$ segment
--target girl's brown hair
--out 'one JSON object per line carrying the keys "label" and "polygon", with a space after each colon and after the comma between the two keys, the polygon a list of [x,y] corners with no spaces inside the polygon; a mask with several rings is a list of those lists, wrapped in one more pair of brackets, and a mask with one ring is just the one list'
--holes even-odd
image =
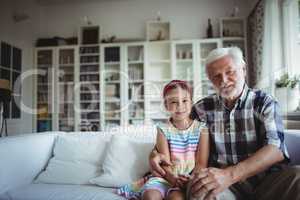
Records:
{"label": "girl's brown hair", "polygon": [[170,90],[174,89],[179,87],[185,90],[190,94],[190,95],[192,99],[192,94],[193,92],[191,87],[189,83],[185,81],[181,80],[173,80],[170,82],[164,87],[163,92],[163,98],[165,98],[165,97]]}

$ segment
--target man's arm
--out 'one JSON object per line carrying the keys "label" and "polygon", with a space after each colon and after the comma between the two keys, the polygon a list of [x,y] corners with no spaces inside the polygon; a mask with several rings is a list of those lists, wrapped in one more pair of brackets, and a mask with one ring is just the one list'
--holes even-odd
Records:
{"label": "man's arm", "polygon": [[233,183],[235,183],[239,181],[244,180],[265,170],[272,166],[272,165],[281,161],[284,159],[283,153],[275,146],[270,144],[265,146],[260,149],[252,156],[236,165],[228,167],[226,170],[228,170],[230,174]]}
{"label": "man's arm", "polygon": [[267,145],[260,149],[253,155],[247,159],[241,162],[236,165],[230,166],[224,169],[213,168],[209,168],[200,172],[196,175],[192,181],[192,187],[191,192],[193,196],[198,197],[210,191],[205,199],[210,199],[216,196],[216,195],[235,183],[248,178],[263,171],[268,168],[274,164],[283,160],[284,158],[282,152],[276,147],[272,145]]}

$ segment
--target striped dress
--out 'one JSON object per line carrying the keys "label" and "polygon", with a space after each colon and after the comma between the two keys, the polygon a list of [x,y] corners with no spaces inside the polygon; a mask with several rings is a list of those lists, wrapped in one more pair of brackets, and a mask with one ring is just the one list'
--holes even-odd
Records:
{"label": "striped dress", "polygon": [[[197,150],[201,129],[206,127],[200,122],[196,120],[194,120],[190,127],[184,130],[180,130],[173,126],[171,122],[158,124],[157,127],[165,137],[168,142],[170,152],[170,156],[172,164],[171,168],[174,175],[181,175],[179,174],[187,175],[191,173],[195,166],[195,157]],[[149,175],[133,183],[124,186],[118,189],[117,192],[119,195],[123,196],[128,199],[141,199],[142,194],[147,190],[152,189],[157,190],[161,193],[163,197],[166,197],[170,191],[179,190],[179,188],[173,188],[165,179]]]}

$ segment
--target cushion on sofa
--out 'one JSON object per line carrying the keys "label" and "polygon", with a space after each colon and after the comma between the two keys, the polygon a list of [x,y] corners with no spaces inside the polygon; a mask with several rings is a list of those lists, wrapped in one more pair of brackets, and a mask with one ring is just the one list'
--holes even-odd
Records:
{"label": "cushion on sofa", "polygon": [[150,153],[154,146],[154,143],[152,139],[146,141],[142,141],[138,139],[134,139],[128,136],[122,135],[117,134],[112,137],[109,145],[108,150],[103,163],[103,174],[96,178],[91,179],[90,182],[97,185],[107,187],[118,187],[136,180],[142,177],[149,170],[148,157]]}
{"label": "cushion on sofa", "polygon": [[59,135],[56,139],[53,152],[54,156],[51,158],[45,171],[42,172],[38,177],[36,181],[38,183],[47,183],[70,184],[88,184],[90,179],[99,175],[101,171],[101,163],[103,162],[105,151],[110,138],[102,134],[93,133],[88,134],[80,133],[82,134],[75,133],[77,134],[66,133],[68,134]]}
{"label": "cushion on sofa", "polygon": [[18,188],[9,191],[4,194],[0,194],[0,199],[3,200],[12,200],[10,199],[17,200],[120,200],[125,199],[115,194],[114,193],[112,188],[102,188],[95,186],[89,185],[70,185],[48,184],[31,184]]}

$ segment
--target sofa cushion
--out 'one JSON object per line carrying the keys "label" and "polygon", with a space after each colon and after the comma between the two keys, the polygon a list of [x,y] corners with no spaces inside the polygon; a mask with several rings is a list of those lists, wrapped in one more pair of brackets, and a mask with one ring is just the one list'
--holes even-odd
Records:
{"label": "sofa cushion", "polygon": [[136,180],[142,177],[149,170],[148,157],[150,153],[154,146],[154,143],[152,139],[149,141],[142,141],[139,139],[133,138],[123,135],[117,135],[119,134],[113,136],[109,145],[108,150],[103,163],[103,174],[96,178],[90,180],[91,183],[106,187],[118,187]]}
{"label": "sofa cushion", "polygon": [[48,161],[51,156],[54,142],[56,137],[59,132],[54,132],[50,134],[48,133],[44,133],[22,134],[23,135],[5,137],[0,139],[0,194],[12,188],[18,187],[20,185],[27,184],[31,183],[34,179],[46,166]]}
{"label": "sofa cushion", "polygon": [[88,185],[70,185],[48,184],[31,184],[22,187],[11,190],[0,196],[1,200],[42,200],[101,200],[120,200],[125,199],[115,194],[114,193],[112,188],[101,188],[96,186]]}
{"label": "sofa cushion", "polygon": [[65,133],[67,134],[59,135],[56,139],[53,152],[54,152],[54,156],[50,160],[46,170],[39,175],[36,181],[38,183],[47,183],[70,184],[88,184],[90,179],[99,175],[101,171],[101,164],[103,161],[105,153],[105,150],[109,141],[107,137],[103,134],[91,133],[87,134],[83,133]]}

